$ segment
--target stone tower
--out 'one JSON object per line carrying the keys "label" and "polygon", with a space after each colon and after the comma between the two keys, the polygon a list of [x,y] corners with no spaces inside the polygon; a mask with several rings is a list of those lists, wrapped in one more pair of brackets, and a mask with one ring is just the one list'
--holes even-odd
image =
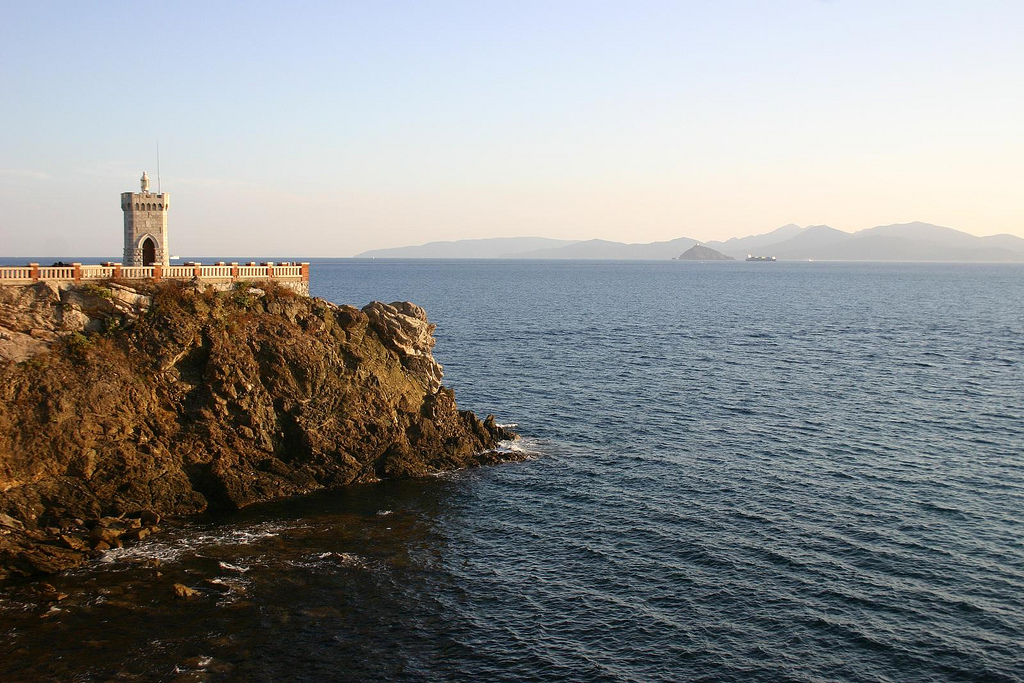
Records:
{"label": "stone tower", "polygon": [[130,266],[169,265],[169,252],[167,236],[167,215],[170,197],[168,193],[155,194],[150,192],[148,175],[144,172],[141,179],[141,193],[126,192],[121,194],[121,204],[124,215],[124,246],[123,265]]}

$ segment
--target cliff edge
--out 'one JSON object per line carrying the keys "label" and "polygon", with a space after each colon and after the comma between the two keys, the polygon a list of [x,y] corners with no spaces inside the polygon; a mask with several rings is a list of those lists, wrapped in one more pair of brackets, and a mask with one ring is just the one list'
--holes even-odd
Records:
{"label": "cliff edge", "polygon": [[432,356],[434,326],[414,303],[372,303],[361,310],[272,288],[215,292],[196,283],[130,286],[118,285],[38,285],[0,288],[0,579],[58,571],[79,564],[98,551],[147,535],[164,516],[231,508],[345,484],[415,476],[511,459],[511,454],[494,451],[499,441],[515,437],[489,416],[485,422],[457,408],[453,392],[441,385],[442,369]]}

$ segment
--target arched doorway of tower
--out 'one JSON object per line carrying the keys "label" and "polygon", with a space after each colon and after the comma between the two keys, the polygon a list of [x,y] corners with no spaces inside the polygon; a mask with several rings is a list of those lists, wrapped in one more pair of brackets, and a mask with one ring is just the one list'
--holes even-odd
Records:
{"label": "arched doorway of tower", "polygon": [[156,249],[154,241],[150,238],[146,238],[142,245],[143,266],[151,266],[155,264],[156,260]]}

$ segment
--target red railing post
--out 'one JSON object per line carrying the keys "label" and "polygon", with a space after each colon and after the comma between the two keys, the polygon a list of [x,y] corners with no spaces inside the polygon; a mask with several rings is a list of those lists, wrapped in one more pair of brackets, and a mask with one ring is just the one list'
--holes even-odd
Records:
{"label": "red railing post", "polygon": [[73,279],[75,283],[80,283],[82,278],[82,267],[80,263],[72,263],[73,275]]}
{"label": "red railing post", "polygon": [[302,281],[307,282],[309,281],[310,269],[310,262],[301,262],[301,277]]}
{"label": "red railing post", "polygon": [[122,274],[122,264],[120,263],[113,264],[114,269],[113,276],[114,279],[120,279]]}
{"label": "red railing post", "polygon": [[231,275],[232,281],[237,281],[238,277],[239,270],[237,262],[231,262]]}
{"label": "red railing post", "polygon": [[202,277],[202,265],[198,262],[194,262],[194,277],[201,279]]}
{"label": "red railing post", "polygon": [[267,276],[268,280],[274,280],[274,262],[267,262],[266,266],[267,268]]}
{"label": "red railing post", "polygon": [[31,277],[34,282],[39,282],[40,278],[40,268],[38,263],[29,263],[28,265],[31,270]]}
{"label": "red railing post", "polygon": [[154,263],[153,268],[153,280],[160,280],[162,277],[162,270],[163,266],[159,263]]}

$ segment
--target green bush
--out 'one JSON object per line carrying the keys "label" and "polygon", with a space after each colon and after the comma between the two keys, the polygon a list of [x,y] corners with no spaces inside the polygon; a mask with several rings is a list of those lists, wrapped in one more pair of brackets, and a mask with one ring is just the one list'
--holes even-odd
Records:
{"label": "green bush", "polygon": [[80,332],[76,332],[62,338],[63,346],[65,353],[71,358],[79,361],[84,360],[93,343],[91,339]]}
{"label": "green bush", "polygon": [[122,329],[123,322],[120,317],[112,316],[104,319],[104,334],[107,336],[113,336]]}
{"label": "green bush", "polygon": [[80,291],[86,294],[109,300],[113,299],[113,292],[109,288],[90,283],[88,283],[80,286]]}

